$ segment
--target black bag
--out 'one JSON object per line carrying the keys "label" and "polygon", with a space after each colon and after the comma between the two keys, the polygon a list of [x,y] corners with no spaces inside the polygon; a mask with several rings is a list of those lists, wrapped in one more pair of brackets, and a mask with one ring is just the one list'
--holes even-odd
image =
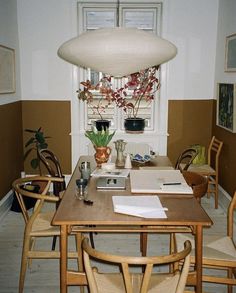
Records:
{"label": "black bag", "polygon": [[[27,191],[33,192],[34,193],[38,193],[40,189],[40,186],[38,185],[26,184],[21,188]],[[27,210],[33,208],[35,204],[37,200],[37,199],[32,198],[28,197],[24,197],[24,202]],[[11,211],[17,212],[21,212],[21,208],[18,201],[16,196],[14,192],[12,205],[11,207]]]}

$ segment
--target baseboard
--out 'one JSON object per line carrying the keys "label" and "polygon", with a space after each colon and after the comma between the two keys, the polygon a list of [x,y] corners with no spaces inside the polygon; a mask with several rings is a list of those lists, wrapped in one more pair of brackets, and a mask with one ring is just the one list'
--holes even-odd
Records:
{"label": "baseboard", "polygon": [[230,202],[232,198],[219,184],[219,204],[222,209],[227,213],[228,207]]}
{"label": "baseboard", "polygon": [[13,192],[11,189],[4,197],[0,202],[0,222],[2,221],[7,214],[11,207],[13,199]]}
{"label": "baseboard", "polygon": [[[2,198],[4,199],[0,200],[0,222],[2,221],[9,211],[11,207],[13,199],[13,191],[11,190]],[[68,186],[69,181],[71,177],[71,175],[65,175],[66,186],[67,184]],[[34,176],[33,174],[32,176]],[[50,191],[52,191],[51,189]]]}

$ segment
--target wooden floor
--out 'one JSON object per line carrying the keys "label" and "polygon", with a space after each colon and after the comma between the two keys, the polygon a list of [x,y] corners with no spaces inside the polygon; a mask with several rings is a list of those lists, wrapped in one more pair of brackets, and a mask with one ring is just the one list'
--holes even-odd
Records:
{"label": "wooden floor", "polygon": [[[9,212],[1,224],[0,229],[0,292],[7,293],[13,293],[18,291],[18,279],[20,266],[23,231],[24,226],[23,219],[20,213]],[[59,293],[59,264],[57,260],[34,260],[31,269],[28,269],[26,274],[25,289],[25,293],[33,292],[34,293]],[[99,234],[94,235],[96,248],[101,250],[110,251],[115,253],[128,254],[134,255],[139,253],[139,234],[134,234],[130,235],[124,234]],[[209,229],[205,229],[204,233],[213,233],[226,234],[226,215],[222,208],[215,210],[214,208],[214,203],[212,199],[204,198],[202,204],[215,224]],[[148,254],[163,254],[168,252],[168,235],[163,235],[151,234],[148,239]],[[204,287],[204,292],[219,293],[226,293],[225,286],[218,285],[216,286],[209,285]],[[79,292],[79,287],[70,287],[68,291],[71,293]],[[47,242],[45,245],[51,245],[51,241]],[[73,245],[73,239],[71,239],[70,245]]]}

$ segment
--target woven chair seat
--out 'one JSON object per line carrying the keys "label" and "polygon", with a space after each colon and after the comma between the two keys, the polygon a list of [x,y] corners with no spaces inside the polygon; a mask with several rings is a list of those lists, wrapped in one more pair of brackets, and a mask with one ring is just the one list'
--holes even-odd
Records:
{"label": "woven chair seat", "polygon": [[[110,273],[105,274],[94,272],[94,276],[98,287],[98,292],[105,293],[122,293],[126,292],[123,280],[123,277],[121,273]],[[175,276],[172,274],[153,274],[150,280],[149,287],[147,293],[157,293],[155,292],[171,293],[175,292],[176,287],[179,280],[179,272]],[[140,292],[143,276],[143,274],[133,273],[135,274],[131,274],[133,292]]]}

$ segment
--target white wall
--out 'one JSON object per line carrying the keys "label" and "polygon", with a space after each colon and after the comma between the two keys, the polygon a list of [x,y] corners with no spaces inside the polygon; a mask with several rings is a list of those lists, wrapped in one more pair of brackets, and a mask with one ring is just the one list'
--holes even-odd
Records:
{"label": "white wall", "polygon": [[16,0],[0,0],[0,43],[1,45],[15,49],[15,57],[16,79],[16,92],[12,94],[0,94],[0,105],[14,102],[20,100],[20,78],[19,55],[19,45],[18,38],[17,15],[17,4]]}
{"label": "white wall", "polygon": [[217,29],[218,4],[218,0],[200,0],[196,1],[192,0],[170,0],[169,2],[166,19],[167,19],[166,28],[171,39],[178,49],[178,54],[172,61],[168,63],[169,69],[168,90],[167,94],[169,99],[213,99],[215,61],[215,57]]}
{"label": "white wall", "polygon": [[[72,84],[73,69],[71,65],[57,57],[57,49],[62,43],[76,35],[76,0],[18,0],[18,16],[21,56],[22,99],[36,99],[45,100],[49,99],[64,100],[69,100],[76,97]],[[178,48],[178,53],[177,57],[168,63],[167,95],[169,99],[209,99],[213,98],[213,92],[215,61],[215,52],[218,6],[218,0],[177,0],[163,0],[163,36],[174,42]]]}
{"label": "white wall", "polygon": [[225,50],[226,36],[236,33],[236,0],[220,0],[219,3],[218,32],[216,50],[216,58],[215,81],[215,99],[216,97],[217,87],[217,83],[236,83],[236,72],[224,72],[225,58]]}
{"label": "white wall", "polygon": [[57,55],[57,51],[60,45],[66,40],[71,38],[76,35],[76,1],[60,0],[18,0],[18,12],[20,43],[20,49],[22,89],[22,98],[25,100],[70,100],[72,96],[72,66],[61,59]]}

